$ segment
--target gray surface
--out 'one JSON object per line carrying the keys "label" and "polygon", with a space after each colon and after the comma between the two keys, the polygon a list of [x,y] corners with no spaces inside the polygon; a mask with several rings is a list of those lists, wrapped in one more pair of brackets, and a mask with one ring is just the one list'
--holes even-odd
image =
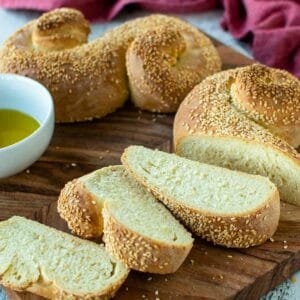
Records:
{"label": "gray surface", "polygon": [[[210,12],[198,14],[178,15],[196,26],[206,33],[247,56],[252,57],[250,47],[246,44],[235,40],[226,32],[220,27],[219,22],[223,11],[218,10]],[[27,22],[39,16],[39,13],[35,12],[21,11],[13,11],[0,9],[0,45],[8,37]],[[262,300],[295,300],[300,299],[300,271],[292,279],[285,282],[265,296]],[[146,15],[148,13],[142,12],[136,12],[132,13],[124,13],[114,20],[108,23],[103,24],[99,23],[94,23],[92,26],[92,33],[89,39],[93,39],[99,36],[104,32],[111,28],[119,25],[125,21],[133,18]],[[0,287],[0,300],[6,300],[6,296]]]}

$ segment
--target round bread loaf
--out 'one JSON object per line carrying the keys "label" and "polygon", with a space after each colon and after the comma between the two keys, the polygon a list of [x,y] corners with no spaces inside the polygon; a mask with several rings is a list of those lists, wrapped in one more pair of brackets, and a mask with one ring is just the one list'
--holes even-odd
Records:
{"label": "round bread loaf", "polygon": [[190,90],[204,78],[220,70],[221,65],[219,56],[211,41],[202,33],[190,25],[176,18],[159,15],[155,15],[130,21],[108,32],[101,37],[87,44],[87,39],[90,29],[88,23],[79,11],[67,8],[61,8],[45,14],[38,19],[27,24],[8,39],[0,51],[0,73],[16,73],[30,77],[40,82],[49,89],[54,98],[56,111],[56,121],[61,122],[69,122],[86,120],[102,117],[122,106],[131,93],[133,101],[139,108],[157,112],[175,112],[181,102]]}
{"label": "round bread loaf", "polygon": [[300,81],[287,72],[256,64],[249,66],[221,72],[207,78],[192,90],[182,103],[176,115],[174,126],[174,142],[177,154],[188,158],[245,172],[267,176],[277,185],[282,199],[293,204],[300,205],[300,166],[299,153],[292,147],[298,147],[300,143]]}

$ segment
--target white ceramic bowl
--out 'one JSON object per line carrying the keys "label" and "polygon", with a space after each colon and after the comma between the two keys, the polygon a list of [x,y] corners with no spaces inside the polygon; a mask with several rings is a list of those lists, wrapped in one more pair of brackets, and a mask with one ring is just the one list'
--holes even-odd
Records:
{"label": "white ceramic bowl", "polygon": [[51,139],[53,133],[55,120],[53,102],[51,95],[45,87],[39,83],[31,79],[21,76],[13,74],[0,74],[0,109],[14,109],[25,113],[33,117],[40,123],[40,127],[28,137],[14,144],[0,149],[0,178],[8,177],[21,171],[28,167],[40,157],[46,149]]}

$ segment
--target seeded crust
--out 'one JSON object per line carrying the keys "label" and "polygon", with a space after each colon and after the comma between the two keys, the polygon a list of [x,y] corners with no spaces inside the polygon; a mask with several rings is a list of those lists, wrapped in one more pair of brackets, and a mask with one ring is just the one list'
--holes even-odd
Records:
{"label": "seeded crust", "polygon": [[75,179],[72,181],[68,182],[65,186],[61,191],[59,196],[57,209],[60,215],[63,219],[67,221],[68,227],[77,235],[84,238],[96,238],[101,236],[103,231],[103,223],[102,219],[101,210],[94,199],[94,195],[90,192],[88,190],[80,180],[81,179]]}
{"label": "seeded crust", "polygon": [[236,80],[231,89],[232,100],[239,110],[244,113],[257,122],[283,138],[290,144],[296,148],[300,145],[300,81],[291,74],[286,71],[266,67],[258,64],[254,64],[249,67],[243,68],[237,73]]}
{"label": "seeded crust", "polygon": [[[144,70],[140,85],[133,72],[134,66],[128,71],[136,105],[143,109],[149,109],[155,111],[168,111],[168,101],[170,101],[170,111],[174,111],[187,93],[191,89],[205,77],[220,70],[220,58],[211,41],[202,33],[190,25],[176,18],[159,15],[154,15],[127,22],[115,29],[109,31],[101,37],[89,43],[84,43],[89,30],[86,23],[80,14],[68,9],[59,9],[41,16],[38,20],[30,22],[11,36],[0,50],[0,73],[16,73],[30,77],[40,82],[48,88],[54,98],[57,122],[69,122],[89,120],[102,117],[122,106],[128,98],[130,93],[126,65],[126,51],[135,39],[141,37],[140,41],[133,44],[133,56],[137,47],[141,47],[140,53],[147,52],[144,48],[151,44],[151,39],[157,40],[157,35],[161,35],[161,39],[169,40],[169,31],[177,32],[179,45],[180,51],[175,53],[168,53],[168,47],[154,47],[153,52],[149,52],[150,57],[144,60],[152,63]],[[164,86],[164,79],[168,78],[170,70],[175,73],[189,68],[191,61],[198,62],[196,75],[189,75],[185,80],[175,75]],[[160,57],[174,56],[172,60],[176,63],[166,68],[169,63],[161,64],[160,60],[152,60],[156,52],[161,53]],[[145,106],[141,98],[148,91],[155,96],[156,102]],[[196,53],[188,44],[185,51],[182,45],[184,39],[182,32],[195,40],[192,47],[196,47]],[[153,36],[146,33],[150,30],[153,32]],[[147,35],[149,40],[142,37]],[[178,98],[177,91],[182,97]],[[134,58],[132,64],[137,63]],[[176,81],[170,83],[175,77]],[[172,100],[175,93],[176,98]]]}
{"label": "seeded crust", "polygon": [[112,212],[109,207],[109,203],[105,202],[103,211],[104,231],[103,239],[107,250],[110,254],[125,264],[128,268],[144,272],[163,274],[173,273],[176,272],[183,262],[192,248],[192,244],[188,247],[183,245],[175,247],[145,237],[129,229],[115,219]]}
{"label": "seeded crust", "polygon": [[88,23],[81,12],[70,8],[60,8],[43,15],[37,20],[32,33],[32,43],[34,48],[43,51],[54,51],[67,49],[82,45],[87,42],[87,37],[90,32],[90,28]]}
{"label": "seeded crust", "polygon": [[[291,142],[295,147],[299,142],[294,138],[299,134],[300,122],[300,104],[298,100],[300,95],[299,87],[300,83],[296,78],[291,79],[291,75],[288,76],[285,71],[275,71],[269,67],[256,65],[229,70],[218,73],[207,78],[194,88],[182,103],[176,115],[174,123],[174,145],[178,150],[180,141],[189,136],[198,136],[205,135],[219,137],[234,137],[241,138],[248,141],[253,141],[271,146],[283,152],[288,156],[298,160],[299,154],[287,141]],[[288,86],[285,91],[284,83],[280,88],[270,88],[271,92],[263,89],[260,83],[256,84],[257,76],[264,72],[268,74],[274,72],[278,78],[280,76],[287,78],[285,82]],[[284,97],[280,100],[276,100],[283,92],[294,96]],[[253,96],[250,100],[248,93]],[[237,89],[241,86],[241,92]],[[273,99],[271,95],[275,95]],[[274,102],[271,107],[272,100]]]}
{"label": "seeded crust", "polygon": [[[169,198],[162,194],[154,187],[149,185],[146,180],[134,172],[127,161],[127,148],[120,159],[128,172],[138,181],[151,191],[155,197],[168,207],[173,214],[177,218],[195,234],[213,243],[227,247],[244,248],[261,244],[271,237],[272,237],[276,230],[278,225],[280,213],[280,200],[278,190],[274,188],[274,193],[260,206],[243,214],[238,214],[222,215],[212,214],[204,210],[199,210],[179,202],[175,199]],[[240,176],[248,176],[241,172],[240,172]]]}
{"label": "seeded crust", "polygon": [[[138,107],[154,112],[176,112],[180,104],[185,97],[196,84],[216,70],[220,70],[221,64],[220,60],[216,57],[211,60],[211,64],[210,68],[202,67],[206,64],[205,60],[209,60],[212,55],[211,50],[211,41],[205,36],[198,35],[197,29],[193,28],[188,28],[180,30],[174,29],[167,27],[161,27],[157,29],[148,31],[145,35],[137,37],[130,46],[127,52],[126,59],[126,65],[129,79],[131,99]],[[201,50],[202,56],[198,55]]]}

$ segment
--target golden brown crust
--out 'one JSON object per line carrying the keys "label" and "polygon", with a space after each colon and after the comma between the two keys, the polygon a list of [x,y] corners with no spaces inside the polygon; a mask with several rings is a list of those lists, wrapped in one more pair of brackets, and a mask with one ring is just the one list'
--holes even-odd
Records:
{"label": "golden brown crust", "polygon": [[127,267],[138,271],[162,274],[174,273],[181,265],[192,248],[192,244],[187,246],[181,245],[176,246],[160,243],[158,241],[152,240],[137,233],[131,230],[114,218],[113,214],[110,210],[109,203],[105,202],[103,211],[104,227],[104,234],[103,238],[107,251],[113,256],[124,263]]}
{"label": "golden brown crust", "polygon": [[289,143],[296,148],[300,145],[300,82],[297,78],[285,71],[266,67],[258,64],[252,65],[241,69],[237,74],[235,82],[231,88],[231,94],[233,103],[240,110],[248,116],[258,122],[283,138]]}
{"label": "golden brown crust", "polygon": [[[162,99],[168,103],[163,111],[174,111],[187,92],[194,84],[199,82],[206,76],[220,70],[220,58],[215,48],[209,39],[190,25],[178,19],[160,15],[155,15],[127,22],[121,26],[108,32],[103,36],[90,43],[85,43],[88,30],[88,26],[82,15],[74,10],[66,9],[59,9],[45,14],[41,18],[26,25],[9,38],[0,51],[0,72],[7,73],[16,73],[30,77],[40,82],[49,89],[54,99],[56,111],[56,121],[61,122],[70,122],[88,120],[102,117],[114,111],[125,103],[130,92],[127,76],[126,65],[126,52],[132,42],[138,37],[143,41],[149,30],[160,32],[167,28],[173,32],[178,32],[183,36],[186,31],[189,37],[194,37],[194,42],[200,44],[198,51],[190,51],[195,45],[186,44],[186,50],[183,54],[180,65],[191,65],[190,59],[199,62],[196,73],[183,85],[177,79],[177,84],[183,88],[184,92],[175,85],[166,84],[168,88],[164,89],[164,81],[152,79],[153,74],[153,67],[160,67],[154,60],[150,67],[148,83],[152,85],[150,97],[155,100],[150,106],[143,100],[144,94],[138,83],[135,87],[136,78],[132,70],[136,69],[131,64],[131,59],[127,65],[131,67],[128,72],[133,88],[134,99],[139,107],[161,112],[161,95],[156,96],[155,92],[164,90]],[[144,41],[134,45],[134,49],[138,44],[142,49],[145,45]],[[174,74],[182,67],[170,68]],[[182,96],[180,100],[178,97],[177,92]],[[167,78],[168,72],[163,76],[163,78]],[[139,63],[133,60],[132,64]],[[144,82],[141,78],[141,87]],[[174,91],[168,89],[175,87]],[[171,99],[175,95],[175,100]]]}
{"label": "golden brown crust", "polygon": [[[283,152],[294,159],[298,159],[299,155],[295,149],[284,140],[266,128],[266,124],[261,125],[261,123],[254,121],[251,115],[247,115],[247,112],[242,112],[236,107],[236,103],[232,100],[231,89],[238,75],[246,69],[244,68],[236,68],[238,69],[229,70],[218,73],[207,78],[192,90],[181,105],[176,115],[174,123],[174,144],[176,148],[180,140],[186,137],[194,135],[197,136],[203,135],[216,136],[220,136],[224,137],[229,136],[241,138],[248,141],[254,141],[260,143],[269,145]],[[295,110],[299,104],[294,103]]]}
{"label": "golden brown crust", "polygon": [[130,85],[131,97],[137,107],[155,112],[175,112],[182,101],[189,91],[205,77],[214,73],[221,68],[221,63],[219,57],[211,46],[210,41],[204,36],[199,35],[197,31],[193,28],[188,28],[180,30],[167,27],[161,27],[155,30],[148,31],[145,35],[139,36],[135,39],[127,51],[126,62]]}
{"label": "golden brown crust", "polygon": [[[268,239],[275,233],[278,225],[280,214],[280,200],[278,191],[275,187],[273,194],[259,207],[254,210],[241,214],[232,214],[228,215],[222,214],[213,214],[209,212],[184,205],[169,197],[162,194],[152,186],[149,185],[144,178],[135,173],[127,162],[127,156],[126,149],[121,159],[124,166],[129,173],[137,180],[152,192],[154,196],[167,206],[176,218],[177,218],[195,234],[213,243],[227,247],[246,248],[264,243]],[[240,172],[240,176],[249,176],[247,175]]]}
{"label": "golden brown crust", "polygon": [[32,34],[32,42],[34,48],[44,51],[54,51],[63,50],[79,46],[87,42],[87,38],[90,31],[89,25],[81,12],[70,8],[61,8],[42,15],[35,23]]}
{"label": "golden brown crust", "polygon": [[59,213],[61,217],[67,221],[68,225],[72,232],[84,238],[96,238],[101,236],[103,231],[103,225],[101,211],[96,200],[94,195],[90,192],[88,190],[80,180],[81,179],[75,179],[67,183],[60,193],[57,208]]}

